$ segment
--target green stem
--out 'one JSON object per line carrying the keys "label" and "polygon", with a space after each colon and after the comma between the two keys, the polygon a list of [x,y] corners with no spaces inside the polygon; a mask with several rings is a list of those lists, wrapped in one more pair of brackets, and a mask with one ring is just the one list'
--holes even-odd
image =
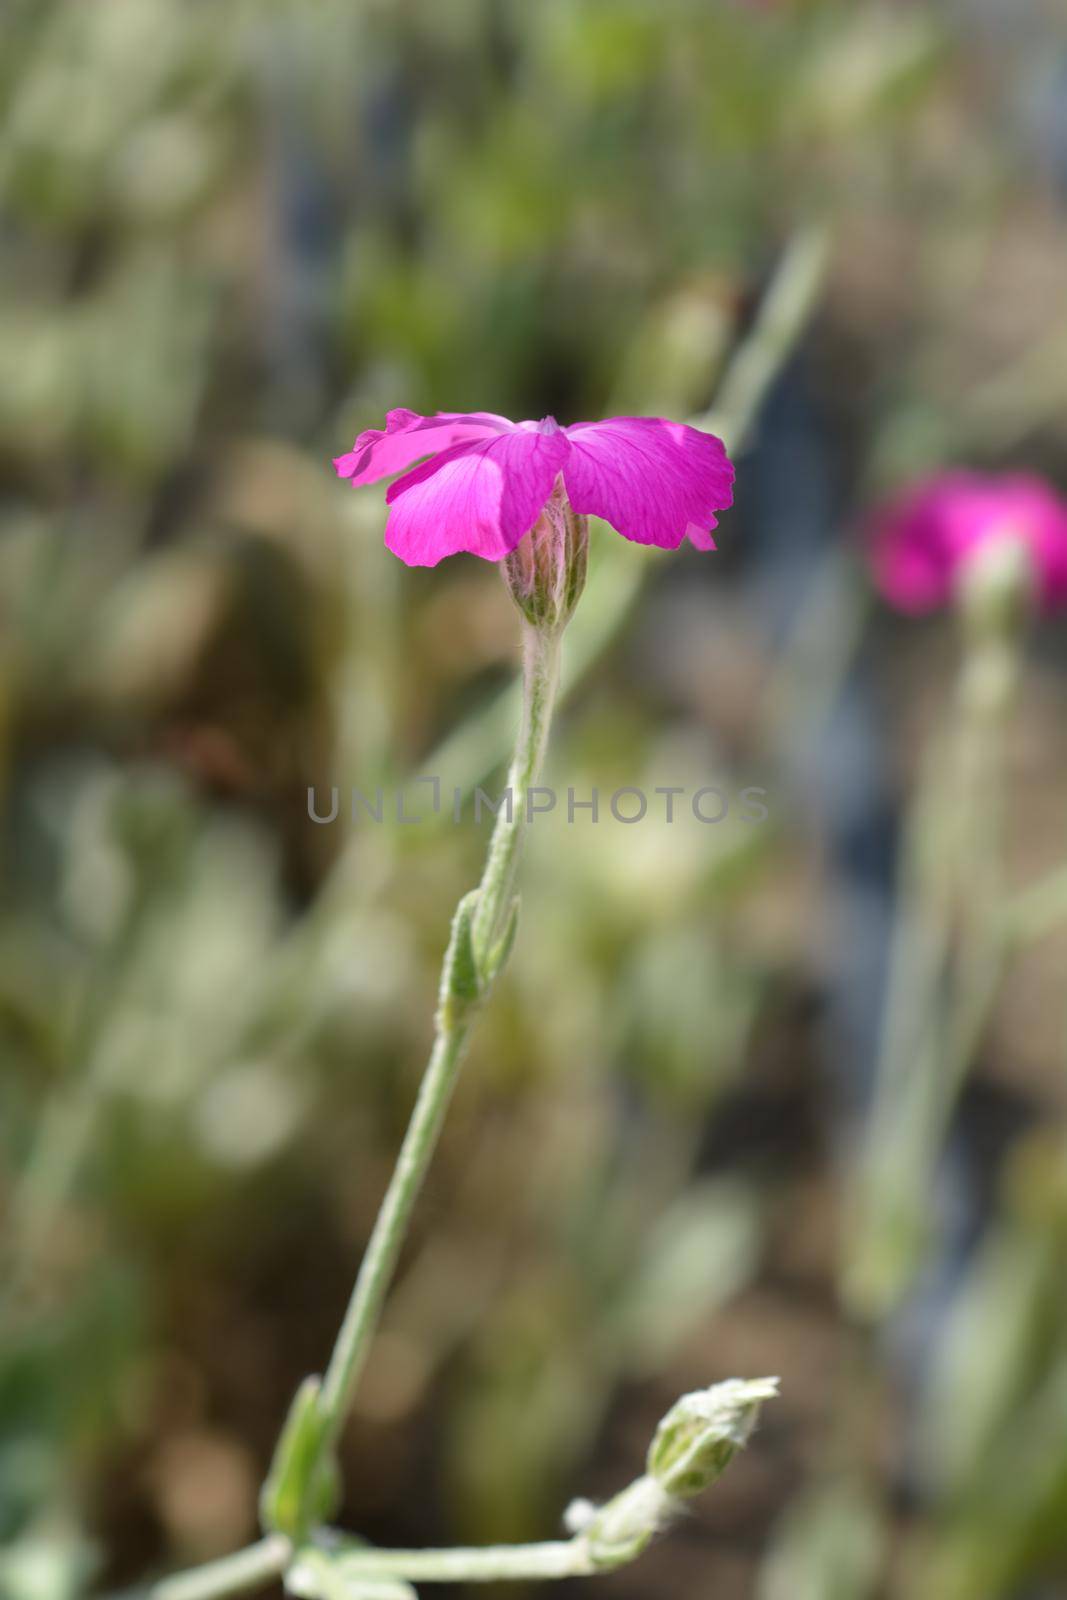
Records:
{"label": "green stem", "polygon": [[788,243],[757,313],[755,324],[730,363],[710,411],[696,419],[696,425],[720,434],[731,453],[739,450],[770,389],[795,351],[799,335],[805,328],[825,280],[830,250],[830,232],[826,225],[818,221],[801,227]]}
{"label": "green stem", "polygon": [[[477,1003],[484,1000],[507,955],[507,934],[513,923],[513,892],[523,840],[528,825],[527,798],[541,771],[558,680],[562,630],[535,627],[523,621],[523,699],[519,735],[509,775],[510,800],[498,812],[482,878],[475,895],[460,902],[444,964],[434,1042],[398,1160],[375,1225],[316,1400],[317,1424],[313,1459],[302,1462],[302,1479],[309,1484],[336,1444],[345,1421],[455,1085]],[[275,1535],[229,1558],[165,1580],[151,1589],[150,1600],[207,1600],[257,1587],[284,1570],[292,1551],[289,1539]]]}
{"label": "green stem", "polygon": [[1067,868],[1061,867],[1034,884],[1018,892],[1006,908],[1005,917],[1005,938],[1014,947],[1040,939],[1058,927],[1067,917]]}
{"label": "green stem", "polygon": [[[322,1452],[334,1444],[342,1429],[435,1146],[459,1070],[471,1024],[473,1005],[449,989],[449,963],[447,959],[435,1041],[396,1167],[357,1276],[356,1283],[324,1377],[319,1403],[323,1425]],[[489,982],[497,973],[491,969],[492,953],[507,927],[520,852],[527,824],[527,796],[540,774],[558,676],[560,633],[524,625],[523,706],[519,738],[509,777],[513,803],[498,813],[469,933],[476,967]]]}
{"label": "green stem", "polygon": [[283,1571],[291,1553],[289,1540],[273,1534],[256,1544],[227,1557],[163,1580],[152,1586],[148,1593],[148,1600],[214,1600],[220,1596],[243,1593],[261,1587]]}
{"label": "green stem", "polygon": [[439,1027],[397,1163],[360,1267],[357,1279],[324,1377],[320,1401],[322,1414],[329,1418],[323,1443],[334,1443],[343,1426],[421,1186],[435,1146],[461,1062],[469,1026],[461,1023]]}
{"label": "green stem", "polygon": [[[302,1462],[301,1477],[308,1484],[332,1451],[343,1428],[421,1188],[435,1148],[458,1074],[477,1004],[485,998],[505,959],[508,928],[513,924],[513,891],[527,823],[527,797],[540,775],[558,680],[561,631],[523,624],[523,700],[519,735],[509,775],[510,802],[500,805],[479,889],[459,904],[444,965],[433,1047],[396,1165],[374,1227],[315,1404],[317,1423],[312,1459]],[[254,1586],[283,1569],[291,1549],[288,1539],[272,1538],[232,1558],[165,1581],[151,1591],[151,1600],[206,1600]]]}
{"label": "green stem", "polygon": [[[393,1578],[422,1583],[451,1583],[548,1580],[592,1574],[600,1570],[592,1558],[587,1542],[580,1538],[524,1545],[412,1550],[362,1550],[333,1559],[329,1567],[346,1583],[358,1588],[358,1581]],[[325,1563],[325,1557],[313,1551],[299,1553],[291,1573],[297,1594],[301,1590],[300,1573],[303,1568],[310,1578],[316,1569],[316,1557]]]}
{"label": "green stem", "polygon": [[1002,878],[1003,736],[1010,705],[1018,638],[970,639],[962,665],[947,771],[933,763],[920,790],[909,826],[901,899],[890,958],[889,986],[874,1097],[857,1174],[856,1221],[845,1270],[844,1297],[860,1320],[885,1318],[909,1289],[926,1251],[930,1190],[940,1154],[1003,978],[1008,950]]}
{"label": "green stem", "polygon": [[530,792],[540,774],[559,677],[561,635],[557,631],[538,628],[523,620],[523,700],[519,738],[508,775],[507,799],[493,832],[473,920],[472,937],[476,958],[482,962],[503,932],[509,916],[522,843],[530,820],[529,810]]}

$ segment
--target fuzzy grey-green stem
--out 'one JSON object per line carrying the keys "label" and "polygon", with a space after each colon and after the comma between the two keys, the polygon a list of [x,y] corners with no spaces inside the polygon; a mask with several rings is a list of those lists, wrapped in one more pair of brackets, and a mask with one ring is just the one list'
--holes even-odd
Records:
{"label": "fuzzy grey-green stem", "polygon": [[216,1597],[243,1593],[260,1588],[283,1572],[291,1553],[289,1541],[277,1535],[271,1535],[257,1543],[232,1555],[162,1580],[150,1587],[146,1600],[216,1600]]}
{"label": "fuzzy grey-green stem", "polygon": [[407,1230],[408,1223],[434,1149],[457,1076],[469,1027],[463,1023],[438,1030],[392,1179],[376,1221],[323,1381],[320,1404],[327,1421],[323,1445],[332,1445],[342,1428]]}
{"label": "fuzzy grey-green stem", "polygon": [[[276,1537],[228,1559],[165,1582],[152,1592],[148,1600],[215,1600],[269,1579],[284,1568],[287,1592],[313,1600],[350,1595],[380,1595],[382,1600],[415,1600],[409,1583],[531,1581],[592,1575],[613,1570],[636,1559],[678,1513],[684,1503],[713,1484],[750,1437],[762,1403],[777,1394],[777,1378],[730,1380],[681,1397],[661,1420],[646,1456],[646,1471],[601,1507],[575,1501],[566,1519],[574,1531],[571,1539],[524,1545],[412,1550],[379,1550],[320,1526],[295,1548],[288,1539]],[[463,926],[462,904],[453,928]]]}
{"label": "fuzzy grey-green stem", "polygon": [[472,938],[476,958],[483,962],[503,932],[511,904],[522,843],[530,820],[528,809],[530,792],[540,774],[559,677],[561,632],[557,629],[535,627],[524,619],[522,623],[523,663],[523,699],[520,734],[507,779],[508,802],[500,812],[491,841],[473,921]]}
{"label": "fuzzy grey-green stem", "polygon": [[[338,1574],[354,1585],[358,1579],[400,1578],[417,1583],[527,1581],[589,1575],[599,1571],[583,1538],[526,1545],[409,1550],[366,1549],[346,1554],[335,1561]],[[296,1593],[300,1593],[299,1570],[301,1558],[298,1554],[294,1567]]]}
{"label": "fuzzy grey-green stem", "polygon": [[1058,927],[1067,917],[1067,867],[1061,867],[1031,885],[1017,892],[1005,909],[1004,918],[1004,937],[1012,948],[1040,939]]}
{"label": "fuzzy grey-green stem", "polygon": [[696,425],[720,434],[731,452],[737,450],[773,384],[795,350],[798,337],[805,327],[825,279],[830,249],[830,231],[823,222],[814,222],[801,227],[789,242],[759,308],[753,328],[741,344],[727,370],[711,409],[696,420]]}
{"label": "fuzzy grey-green stem", "polygon": [[933,764],[922,783],[910,821],[901,908],[894,933],[875,1093],[858,1172],[856,1227],[846,1263],[843,1293],[853,1312],[862,1319],[884,1318],[908,1289],[922,1260],[927,1195],[951,1119],[1002,980],[1009,951],[1002,874],[1002,829],[1005,769],[1003,743],[1021,644],[1018,620],[993,636],[967,635],[945,771]]}
{"label": "fuzzy grey-green stem", "polygon": [[[320,1405],[324,1425],[323,1450],[332,1447],[343,1426],[435,1146],[460,1067],[474,1005],[448,993],[447,961],[434,1044],[392,1179],[377,1219],[321,1386]],[[560,632],[535,628],[523,622],[523,705],[519,735],[509,777],[513,806],[499,810],[477,896],[470,936],[476,965],[491,979],[488,963],[508,924],[519,857],[526,828],[526,796],[540,774],[558,676]]]}
{"label": "fuzzy grey-green stem", "polygon": [[647,1453],[645,1471],[602,1507],[576,1501],[566,1519],[575,1532],[569,1540],[521,1545],[412,1550],[376,1550],[323,1529],[295,1553],[286,1578],[291,1593],[319,1600],[335,1593],[371,1594],[374,1584],[413,1583],[533,1581],[591,1575],[612,1570],[636,1559],[691,1499],[713,1484],[749,1439],[763,1403],[778,1394],[777,1378],[732,1380],[682,1396],[661,1420]]}

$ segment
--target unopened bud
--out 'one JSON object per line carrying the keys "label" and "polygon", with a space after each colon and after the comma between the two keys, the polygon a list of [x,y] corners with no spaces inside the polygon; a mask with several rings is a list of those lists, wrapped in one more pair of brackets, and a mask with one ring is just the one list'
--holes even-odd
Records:
{"label": "unopened bud", "polygon": [[679,1502],[697,1495],[714,1482],[751,1435],[762,1402],[777,1395],[778,1379],[730,1380],[681,1398],[660,1423],[648,1453],[646,1473],[597,1510],[579,1501],[568,1512],[568,1526],[584,1541],[593,1571],[606,1571],[633,1560],[677,1512]]}
{"label": "unopened bud", "polygon": [[754,1380],[733,1379],[682,1397],[661,1421],[648,1453],[647,1472],[672,1499],[687,1499],[699,1494],[718,1478],[740,1448],[745,1445],[755,1425],[761,1403],[778,1395],[778,1378]]}

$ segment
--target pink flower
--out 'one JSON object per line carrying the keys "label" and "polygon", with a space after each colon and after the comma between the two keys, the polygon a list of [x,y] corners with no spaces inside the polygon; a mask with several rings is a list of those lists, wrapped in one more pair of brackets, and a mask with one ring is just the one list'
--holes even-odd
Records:
{"label": "pink flower", "polygon": [[444,557],[463,550],[493,561],[505,559],[536,523],[560,477],[572,510],[601,517],[629,540],[674,549],[688,536],[700,550],[714,549],[715,513],[732,504],[733,469],[720,439],[694,428],[657,418],[619,418],[561,428],[553,418],[517,423],[490,413],[419,415],[406,409],[389,412],[385,430],[367,430],[358,437],[352,450],[333,461],[339,475],[357,485],[370,483],[432,457],[394,482],[388,490],[387,546],[409,565],[434,566]]}
{"label": "pink flower", "polygon": [[1031,561],[1035,594],[1046,611],[1067,604],[1067,503],[1042,479],[1029,475],[986,476],[963,471],[942,473],[916,486],[884,509],[875,520],[870,556],[875,579],[883,595],[900,610],[914,614],[927,613],[952,601],[963,570],[975,553],[995,541],[1014,539],[1026,545]]}

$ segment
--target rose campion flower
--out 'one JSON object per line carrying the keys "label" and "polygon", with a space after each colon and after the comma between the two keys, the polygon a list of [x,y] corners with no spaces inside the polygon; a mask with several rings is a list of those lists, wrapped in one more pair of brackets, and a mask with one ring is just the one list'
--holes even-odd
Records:
{"label": "rose campion flower", "polygon": [[883,594],[896,608],[911,614],[924,614],[953,602],[963,574],[972,558],[995,542],[1014,539],[1024,546],[1029,557],[1034,596],[1045,611],[1067,605],[1067,503],[1040,477],[1021,474],[990,476],[958,470],[940,474],[918,485],[885,507],[875,519],[869,556],[876,583]]}
{"label": "rose campion flower", "polygon": [[385,429],[362,432],[351,450],[333,461],[339,476],[359,486],[403,471],[387,492],[386,546],[409,565],[433,566],[447,556],[464,550],[491,561],[504,561],[537,524],[551,499],[556,511],[601,517],[630,541],[667,549],[677,548],[687,536],[699,550],[712,550],[716,513],[732,504],[733,469],[721,440],[699,429],[657,418],[625,417],[561,427],[553,418],[515,423],[493,413],[419,415],[407,409],[390,411]]}

